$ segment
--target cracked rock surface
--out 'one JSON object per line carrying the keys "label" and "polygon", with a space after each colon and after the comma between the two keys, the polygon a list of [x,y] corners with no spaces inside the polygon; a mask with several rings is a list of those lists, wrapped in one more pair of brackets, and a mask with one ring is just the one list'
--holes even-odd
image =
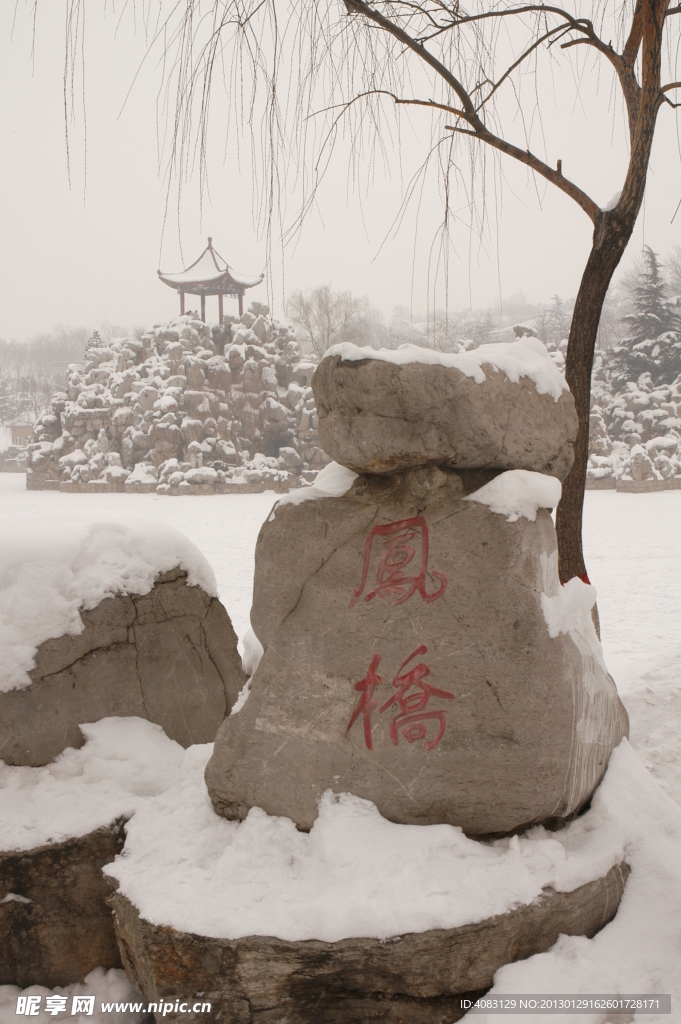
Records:
{"label": "cracked rock surface", "polygon": [[138,716],[160,725],[169,737],[184,746],[212,741],[223,718],[228,714],[245,680],[232,623],[223,605],[198,586],[187,586],[187,573],[178,568],[159,576],[149,594],[118,595],[104,600],[92,610],[81,610],[83,632],[48,640],[39,646],[29,688],[0,693],[0,757],[10,765],[44,766],[68,746],[81,747],[83,742],[78,723],[94,722],[109,716]]}
{"label": "cracked rock surface", "polygon": [[384,477],[359,477],[345,496],[279,506],[262,528],[257,542],[252,625],[265,650],[243,709],[222,723],[205,776],[215,810],[229,818],[244,818],[252,806],[292,818],[301,829],[312,827],[323,791],[349,792],[373,802],[384,817],[403,824],[454,824],[473,836],[510,833],[535,823],[553,824],[574,815],[588,800],[604,774],[610,752],[627,732],[627,717],[611,677],[584,639],[567,632],[550,638],[540,596],[558,594],[556,533],[548,510],[540,509],[534,522],[522,517],[514,523],[465,497],[495,474],[490,472],[446,472],[433,467]]}
{"label": "cracked rock surface", "polygon": [[314,373],[312,384],[318,415],[318,436],[323,449],[334,460],[358,473],[389,473],[432,463],[462,469],[491,468],[499,470],[518,469],[543,472],[564,480],[572,465],[578,422],[571,393],[563,390],[557,403],[550,394],[539,394],[532,380],[524,376],[516,383],[489,365],[483,364],[486,380],[480,384],[457,368],[416,362],[398,364],[372,359],[351,361],[336,355],[324,357]]}

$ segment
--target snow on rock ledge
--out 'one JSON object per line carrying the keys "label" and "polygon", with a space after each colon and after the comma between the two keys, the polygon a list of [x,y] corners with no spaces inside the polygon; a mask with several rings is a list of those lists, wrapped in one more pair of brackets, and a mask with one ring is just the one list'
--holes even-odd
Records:
{"label": "snow on rock ledge", "polygon": [[411,363],[417,363],[456,368],[480,385],[487,379],[482,366],[487,366],[494,372],[502,372],[511,382],[518,383],[523,376],[529,378],[534,384],[538,394],[550,394],[554,401],[558,402],[562,392],[569,389],[563,375],[549,355],[543,343],[537,338],[526,336],[513,343],[487,344],[469,352],[457,353],[445,353],[410,344],[401,345],[396,349],[374,349],[367,346],[360,347],[348,342],[329,347],[323,358],[336,356],[345,361],[356,361],[374,359],[402,366]]}
{"label": "snow on rock ledge", "polygon": [[269,518],[272,519],[276,513],[277,508],[285,504],[299,504],[304,501],[332,497],[341,497],[350,489],[357,478],[358,474],[335,462],[330,462],[318,475],[314,483],[299,490],[290,492],[278,500]]}
{"label": "snow on rock ledge", "polygon": [[508,522],[515,522],[522,516],[534,523],[539,508],[554,509],[560,500],[562,488],[560,481],[544,474],[522,470],[512,470],[501,474],[473,493],[467,496],[464,500],[475,501],[488,506],[491,512],[506,515]]}
{"label": "snow on rock ledge", "polygon": [[84,626],[79,613],[81,609],[94,609],[103,599],[119,594],[148,594],[157,576],[178,566],[187,572],[189,586],[200,586],[212,597],[217,597],[217,586],[214,574],[204,555],[181,533],[159,522],[140,520],[130,523],[114,521],[93,524],[85,520],[55,517],[32,519],[26,522],[18,519],[4,520],[0,532],[0,642],[3,652],[0,693],[31,685],[29,672],[35,665],[35,655],[40,644],[49,639],[82,633]]}
{"label": "snow on rock ledge", "polygon": [[577,424],[574,401],[562,374],[540,341],[527,337],[510,344],[485,345],[471,352],[452,354],[440,353],[414,346],[403,346],[395,350],[360,348],[348,343],[330,348],[318,366],[311,382],[319,418],[318,430],[321,446],[332,459],[356,472],[387,474],[433,463],[455,469],[521,469],[543,472],[564,479],[572,466]]}
{"label": "snow on rock ledge", "polygon": [[557,593],[551,596],[544,593],[540,595],[542,609],[550,637],[554,638],[561,634],[569,634],[579,647],[585,645],[603,670],[607,672],[603,656],[602,647],[595,630],[592,617],[592,609],[597,597],[596,588],[576,577],[559,587]]}
{"label": "snow on rock ledge", "polygon": [[138,718],[113,718],[81,727],[87,743],[80,750],[66,749],[53,764],[42,768],[0,766],[0,894],[7,894],[0,904],[0,1022],[2,1011],[2,986],[63,986],[81,980],[95,968],[121,968],[121,961],[107,899],[109,891],[101,869],[121,851],[125,839],[122,824],[144,801],[178,780],[183,749],[164,735],[160,727]]}
{"label": "snow on rock ledge", "polygon": [[184,755],[182,747],[166,736],[160,726],[136,717],[111,717],[98,722],[79,726],[86,742],[80,749],[67,748],[50,764],[43,767],[11,766],[0,763],[0,851],[23,851],[85,835],[120,818],[128,818],[147,800],[181,781]]}
{"label": "snow on rock ledge", "polygon": [[125,850],[107,870],[147,922],[213,938],[237,939],[246,936],[274,936],[289,941],[319,940],[329,942],[358,937],[385,939],[411,932],[453,928],[501,914],[538,899],[546,886],[565,893],[603,876],[625,859],[628,840],[635,823],[630,807],[620,799],[632,766],[617,758],[594,797],[591,809],[561,831],[551,832],[538,825],[522,835],[485,843],[469,838],[458,827],[398,825],[382,817],[372,803],[349,794],[323,794],[317,819],[309,833],[299,832],[290,818],[272,817],[254,807],[243,822],[227,821],[213,812],[204,784],[204,769],[212,748],[207,745],[186,750],[178,779],[162,793],[146,801],[128,825]]}

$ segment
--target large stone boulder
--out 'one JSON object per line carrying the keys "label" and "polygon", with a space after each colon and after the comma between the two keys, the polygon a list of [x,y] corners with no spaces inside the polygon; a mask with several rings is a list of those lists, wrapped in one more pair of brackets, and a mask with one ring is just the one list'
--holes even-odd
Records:
{"label": "large stone boulder", "polygon": [[198,585],[188,586],[187,572],[179,567],[159,575],[147,594],[126,593],[106,598],[90,610],[80,609],[83,631],[46,640],[38,646],[29,686],[0,693],[0,758],[12,765],[45,765],[68,746],[79,747],[83,741],[78,725],[111,716],[137,716],[161,725],[168,736],[184,746],[213,741],[219,725],[233,705],[245,679],[237,649],[237,638],[223,604]]}
{"label": "large stone boulder", "polygon": [[578,620],[569,612],[558,582],[556,535],[549,512],[540,507],[533,522],[521,514],[514,522],[467,496],[494,474],[443,471],[434,467],[388,476],[359,477],[344,496],[278,505],[262,528],[257,542],[252,625],[265,650],[244,708],[221,724],[205,780],[216,811],[229,818],[244,818],[252,806],[292,818],[302,830],[312,827],[323,791],[349,792],[372,801],[386,819],[411,824],[451,823],[473,836],[509,833],[538,822],[555,823],[574,815],[588,800],[604,774],[610,752],[627,732],[627,716],[603,662],[588,611]]}
{"label": "large stone boulder", "polygon": [[363,355],[371,350],[340,345],[322,360],[311,379],[318,416],[318,434],[322,448],[337,462],[359,473],[387,473],[432,463],[457,468],[525,469],[547,473],[564,480],[571,468],[578,423],[573,399],[561,374],[539,340],[525,338],[513,344],[483,346],[470,353],[447,355],[410,347],[412,362],[398,361],[403,351]]}
{"label": "large stone boulder", "polygon": [[158,1004],[157,1019],[188,1022],[219,1020],[227,1024],[277,1024],[287,1019],[299,1024],[363,1024],[370,1021],[412,1024],[451,1024],[465,1015],[461,999],[483,994],[492,984],[495,971],[505,964],[543,952],[555,943],[560,934],[593,936],[615,916],[629,871],[624,863],[611,868],[604,876],[565,893],[547,888],[535,902],[473,924],[401,935],[390,939],[354,938],[336,942],[286,941],[270,937],[252,936],[235,940],[212,938],[153,924],[142,917],[130,900],[118,892],[111,898],[116,930],[127,975],[148,1001]]}

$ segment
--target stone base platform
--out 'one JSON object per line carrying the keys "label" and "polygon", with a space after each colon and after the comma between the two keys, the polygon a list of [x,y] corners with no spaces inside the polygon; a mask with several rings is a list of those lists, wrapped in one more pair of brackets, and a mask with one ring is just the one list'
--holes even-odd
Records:
{"label": "stone base platform", "polygon": [[[377,1021],[393,1024],[452,1024],[464,1017],[460,999],[488,991],[497,968],[549,949],[561,933],[592,937],[615,916],[629,872],[628,866],[621,862],[604,876],[567,893],[546,888],[536,902],[479,922],[452,929],[405,934],[386,940],[359,938],[335,942],[309,941],[291,942],[271,937],[251,936],[236,940],[208,938],[148,923],[126,897],[116,892],[110,899],[121,956],[128,977],[150,1002],[186,1002],[185,1011],[157,1015],[158,1021],[191,1023],[218,1020],[223,1024],[362,1024]],[[212,1003],[210,1013],[200,1012],[203,1001]]]}
{"label": "stone base platform", "polygon": [[586,484],[586,490],[616,490],[617,480],[613,477],[605,477],[596,479],[587,477]]}
{"label": "stone base platform", "polygon": [[111,913],[106,903],[110,889],[100,870],[121,851],[124,841],[123,821],[119,820],[83,836],[21,852],[0,852],[0,985],[16,985],[22,988],[37,984],[52,988],[82,981],[95,967],[120,968],[121,961],[115,937]]}
{"label": "stone base platform", "polygon": [[673,478],[662,480],[618,480],[616,486],[617,492],[630,493],[643,493],[667,490],[681,489],[681,477],[673,477]]}
{"label": "stone base platform", "polygon": [[586,485],[586,490],[615,490],[620,493],[645,493],[669,490],[681,489],[681,476],[663,480],[649,480],[641,481],[616,479],[612,477],[596,479],[587,478]]}

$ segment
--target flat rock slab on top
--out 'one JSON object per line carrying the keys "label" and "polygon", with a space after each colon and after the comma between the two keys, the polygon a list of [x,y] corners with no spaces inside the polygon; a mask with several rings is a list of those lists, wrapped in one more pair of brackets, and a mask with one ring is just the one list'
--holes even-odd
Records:
{"label": "flat rock slab on top", "polygon": [[13,765],[45,765],[68,746],[80,747],[83,741],[78,725],[111,716],[137,716],[161,725],[168,737],[185,746],[212,741],[245,681],[232,624],[219,599],[206,593],[201,586],[187,586],[187,572],[178,568],[159,575],[149,593],[120,595],[102,600],[93,610],[80,610],[84,631],[45,641],[38,648],[35,668],[30,671],[31,686],[0,693],[0,758]]}
{"label": "flat rock slab on top", "polygon": [[[484,379],[480,382],[456,366],[419,361],[398,363],[375,358],[349,359],[338,354],[326,355],[311,380],[319,419],[318,430],[321,446],[335,461],[359,473],[389,473],[430,463],[462,469],[488,468],[533,470],[565,479],[573,463],[573,449],[578,427],[573,398],[547,353],[531,352],[531,358],[549,364],[542,368],[553,393],[539,393],[532,377],[522,375],[517,383],[494,364],[492,355],[484,362],[484,346],[469,355],[461,355],[461,361],[477,356]],[[489,350],[507,349],[510,354],[513,347],[494,345]]]}
{"label": "flat rock slab on top", "polygon": [[535,823],[570,817],[586,802],[602,778],[611,751],[627,733],[627,717],[611,678],[586,637],[566,632],[550,637],[542,606],[543,596],[558,599],[556,534],[549,513],[541,508],[534,523],[523,517],[514,522],[465,496],[485,482],[484,474],[448,473],[432,468],[386,477],[360,477],[345,496],[278,506],[261,531],[257,542],[252,625],[265,650],[244,708],[221,724],[205,778],[215,809],[225,817],[243,819],[253,805],[292,819],[300,828],[309,829],[317,817],[317,804],[324,791],[347,792],[372,801],[387,820],[406,824],[453,823],[472,836],[510,833]]}
{"label": "flat rock slab on top", "polygon": [[[111,897],[116,930],[127,975],[149,1002],[187,1000],[189,1012],[164,1011],[163,1020],[189,1023],[219,1019],[226,1024],[280,1024],[285,1020],[301,1024],[365,1024],[370,1020],[403,1024],[452,1024],[462,1018],[461,996],[480,994],[492,985],[494,973],[501,966],[550,949],[561,934],[593,936],[615,916],[629,871],[625,863],[613,867],[605,876],[567,893],[546,889],[538,901],[498,916],[458,928],[400,935],[387,942],[370,938],[348,939],[333,943],[314,941],[288,942],[276,938],[253,936],[238,940],[208,938],[149,923],[120,892]],[[211,1003],[210,1013],[191,1012],[205,1000]]]}

